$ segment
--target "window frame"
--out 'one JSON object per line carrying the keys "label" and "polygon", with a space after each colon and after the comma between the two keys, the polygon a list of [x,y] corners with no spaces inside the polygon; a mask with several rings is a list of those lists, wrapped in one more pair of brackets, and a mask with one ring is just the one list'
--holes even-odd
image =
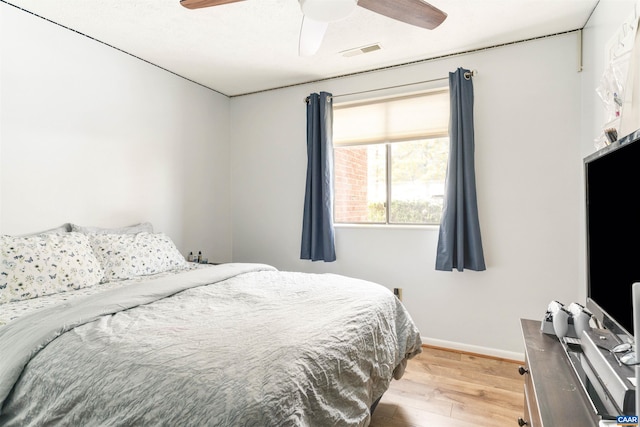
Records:
{"label": "window frame", "polygon": [[[334,202],[332,211],[334,225],[340,227],[369,227],[426,228],[436,228],[440,225],[436,223],[429,223],[391,222],[391,215],[392,189],[393,184],[392,177],[393,170],[392,165],[393,160],[392,151],[393,144],[406,142],[445,138],[449,139],[449,130],[447,130],[418,133],[410,135],[403,135],[393,138],[375,139],[345,142],[333,146],[334,157],[336,149],[354,147],[364,147],[376,145],[384,145],[385,159],[385,185],[386,199],[384,203],[385,217],[385,222],[364,221],[360,222],[336,222],[336,205]],[[347,108],[354,105],[363,105],[407,98],[419,97],[432,94],[436,94],[449,93],[449,87],[439,86],[439,87],[403,95],[395,95],[342,103],[337,106],[335,104],[333,109]],[[334,196],[336,187],[334,181]]]}

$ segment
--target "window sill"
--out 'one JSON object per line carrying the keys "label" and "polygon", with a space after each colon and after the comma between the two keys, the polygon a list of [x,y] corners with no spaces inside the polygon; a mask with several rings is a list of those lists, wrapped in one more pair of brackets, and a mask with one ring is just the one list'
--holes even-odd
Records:
{"label": "window sill", "polygon": [[334,228],[352,228],[375,229],[395,229],[393,230],[402,229],[431,230],[439,230],[439,225],[426,224],[422,225],[418,224],[373,224],[339,223],[334,224]]}

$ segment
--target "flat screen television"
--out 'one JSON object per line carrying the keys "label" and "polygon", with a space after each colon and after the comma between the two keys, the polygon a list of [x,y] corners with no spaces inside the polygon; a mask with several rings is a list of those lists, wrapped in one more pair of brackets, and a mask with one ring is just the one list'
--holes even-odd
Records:
{"label": "flat screen television", "polygon": [[587,308],[603,326],[619,336],[623,341],[632,339],[634,334],[632,284],[640,281],[640,129],[589,156],[584,159],[586,208],[587,280]]}

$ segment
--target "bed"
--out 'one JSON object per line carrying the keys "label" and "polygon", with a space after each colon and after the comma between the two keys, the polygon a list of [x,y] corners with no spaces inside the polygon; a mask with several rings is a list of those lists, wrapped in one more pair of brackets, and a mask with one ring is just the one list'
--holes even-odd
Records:
{"label": "bed", "polygon": [[422,351],[419,332],[401,302],[386,288],[378,284],[334,274],[315,274],[280,271],[269,265],[241,263],[206,265],[187,263],[166,235],[137,227],[114,230],[76,229],[19,237],[3,236],[0,272],[0,426],[72,425],[291,426],[367,426],[373,409],[392,380],[401,378],[406,361]]}

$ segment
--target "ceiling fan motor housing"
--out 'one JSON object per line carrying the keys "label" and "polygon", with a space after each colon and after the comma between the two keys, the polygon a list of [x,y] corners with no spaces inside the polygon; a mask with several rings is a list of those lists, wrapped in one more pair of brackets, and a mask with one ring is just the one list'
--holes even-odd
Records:
{"label": "ceiling fan motor housing", "polygon": [[305,16],[316,21],[323,22],[334,22],[345,18],[349,16],[357,6],[357,0],[299,0],[302,11]]}

